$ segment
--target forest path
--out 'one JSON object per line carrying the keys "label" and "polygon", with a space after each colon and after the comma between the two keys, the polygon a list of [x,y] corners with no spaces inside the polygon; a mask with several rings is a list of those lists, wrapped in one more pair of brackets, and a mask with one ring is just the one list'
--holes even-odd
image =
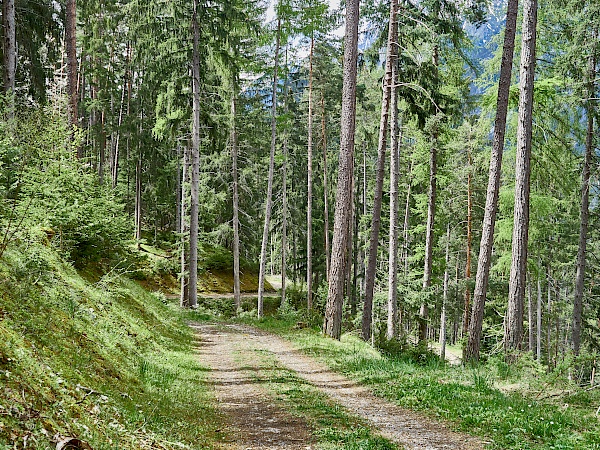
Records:
{"label": "forest path", "polygon": [[472,437],[451,431],[441,423],[415,412],[401,408],[372,394],[368,389],[345,377],[331,371],[326,366],[303,354],[289,342],[277,336],[249,326],[233,324],[226,325],[192,324],[197,334],[200,360],[210,367],[210,378],[221,406],[231,424],[236,443],[224,448],[230,449],[281,448],[300,449],[315,448],[308,425],[301,420],[270,404],[264,389],[251,374],[256,369],[246,362],[239,362],[240,357],[252,358],[252,353],[260,352],[269,354],[280,364],[292,371],[300,378],[313,385],[351,413],[359,416],[366,420],[384,437],[408,449],[430,450],[443,449],[469,450],[482,449],[484,444]]}

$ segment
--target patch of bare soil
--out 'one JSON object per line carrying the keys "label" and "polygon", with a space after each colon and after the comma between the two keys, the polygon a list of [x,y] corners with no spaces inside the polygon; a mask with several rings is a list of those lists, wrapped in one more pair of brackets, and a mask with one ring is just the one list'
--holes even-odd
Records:
{"label": "patch of bare soil", "polygon": [[[250,442],[257,442],[264,433],[270,441],[235,448],[311,448],[308,427],[298,419],[289,416],[269,404],[261,387],[254,384],[234,362],[232,355],[235,351],[263,350],[272,353],[282,365],[295,372],[303,379],[311,383],[349,411],[367,420],[384,437],[409,449],[428,450],[444,449],[467,450],[483,449],[483,444],[473,437],[454,432],[441,423],[416,412],[401,408],[372,394],[368,389],[330,370],[324,365],[301,353],[290,343],[279,337],[248,326],[236,325],[215,326],[211,325],[194,325],[201,340],[201,360],[212,369],[212,378],[219,399],[229,416],[240,437],[247,437]],[[253,418],[255,413],[263,418],[258,421]],[[274,425],[269,425],[265,418],[274,420]],[[268,434],[271,427],[278,431]]]}

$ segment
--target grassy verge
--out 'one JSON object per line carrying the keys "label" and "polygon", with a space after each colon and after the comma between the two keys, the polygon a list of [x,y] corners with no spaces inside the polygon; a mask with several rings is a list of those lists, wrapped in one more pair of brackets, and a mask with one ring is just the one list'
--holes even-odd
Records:
{"label": "grassy verge", "polygon": [[252,376],[272,393],[274,401],[291,413],[302,418],[310,425],[317,440],[319,449],[327,450],[331,449],[346,450],[396,450],[400,448],[383,437],[377,436],[366,422],[357,417],[352,415],[336,404],[311,384],[301,379],[293,372],[280,365],[274,356],[264,351],[256,350],[250,354],[239,354],[238,359],[259,369]]}
{"label": "grassy verge", "polygon": [[[549,391],[559,386],[564,389],[565,380],[558,380],[542,374],[533,367],[515,369],[508,376],[502,362],[471,368],[442,365],[434,358],[416,358],[415,354],[386,357],[352,334],[345,334],[340,342],[322,337],[319,331],[314,329],[292,330],[297,318],[290,320],[269,318],[253,322],[257,326],[288,338],[307,354],[315,357],[339,372],[371,388],[376,394],[401,406],[417,410],[454,424],[455,429],[483,437],[492,449],[600,449],[600,423],[595,414],[600,396],[595,390],[585,392],[580,389],[569,395],[548,396]],[[498,387],[512,385],[512,392]]]}
{"label": "grassy verge", "polygon": [[83,276],[61,260],[51,249],[39,243],[31,242],[10,248],[0,261],[0,448],[55,449],[57,436],[72,436],[88,442],[94,449],[210,449],[218,439],[219,416],[212,406],[213,399],[204,382],[204,368],[197,363],[193,350],[193,336],[178,312],[167,304],[163,296],[148,293],[137,284],[113,271],[101,277],[91,273]]}

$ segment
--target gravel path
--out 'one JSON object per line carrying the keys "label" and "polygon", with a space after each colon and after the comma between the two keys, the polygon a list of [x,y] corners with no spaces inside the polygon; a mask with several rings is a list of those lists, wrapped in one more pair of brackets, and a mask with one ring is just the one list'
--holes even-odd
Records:
{"label": "gravel path", "polygon": [[307,424],[270,405],[263,388],[255,383],[247,374],[253,368],[236,365],[233,355],[237,351],[245,352],[260,350],[270,352],[281,364],[318,388],[349,411],[365,419],[386,438],[408,449],[431,450],[439,449],[474,450],[483,448],[483,444],[474,438],[451,431],[442,424],[415,412],[401,408],[372,394],[369,390],[342,376],[331,371],[324,365],[302,354],[288,342],[279,337],[248,326],[238,325],[198,325],[194,326],[200,341],[200,359],[211,368],[211,380],[215,387],[217,397],[237,434],[239,445],[226,448],[274,448],[305,449],[314,447]]}

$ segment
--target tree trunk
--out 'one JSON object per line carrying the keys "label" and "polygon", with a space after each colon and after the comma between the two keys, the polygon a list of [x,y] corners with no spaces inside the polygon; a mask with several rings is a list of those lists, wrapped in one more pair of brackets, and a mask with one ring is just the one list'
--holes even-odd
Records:
{"label": "tree trunk", "polygon": [[[595,109],[593,101],[591,99],[595,97],[596,58],[594,52],[589,56],[588,65],[588,98],[586,107],[587,121],[587,127],[586,146],[584,162],[582,173],[582,180],[580,218],[580,226],[578,250],[576,265],[576,276],[573,308],[572,335],[572,348],[575,355],[579,354],[581,338],[582,310],[583,310],[583,294],[585,279],[587,238],[589,219],[590,170],[594,151],[594,119]],[[594,30],[592,42],[596,41],[597,34]]]}
{"label": "tree trunk", "polygon": [[[76,26],[77,20],[76,9],[76,0],[67,0],[66,5],[65,40],[67,63],[67,93],[69,100],[69,119],[72,126],[78,126],[78,120],[77,73],[78,69],[76,47]],[[83,158],[83,147],[78,147],[77,154],[78,158]]]}
{"label": "tree trunk", "polygon": [[183,151],[183,157],[180,198],[181,206],[181,219],[180,223],[181,243],[181,262],[180,295],[180,306],[183,308],[189,308],[189,273],[187,265],[188,257],[189,230],[187,224],[186,218],[188,214],[187,195],[187,189],[189,182],[190,148],[187,144]]}
{"label": "tree trunk", "polygon": [[[112,184],[113,190],[117,185],[118,181],[119,165],[119,148],[121,131],[120,130],[122,124],[124,105],[125,101],[126,89],[127,84],[124,81],[123,85],[120,105],[119,110],[118,123],[118,127],[116,132],[115,149],[114,148],[113,164],[111,172],[112,178]],[[127,49],[127,54],[129,54],[129,49]]]}
{"label": "tree trunk", "polygon": [[537,285],[537,323],[536,330],[537,328],[536,343],[536,354],[537,360],[541,362],[541,347],[542,325],[542,296],[541,281],[538,274]]}
{"label": "tree trunk", "polygon": [[[281,306],[285,306],[286,298],[287,264],[287,218],[288,214],[287,191],[287,169],[288,157],[289,131],[287,128],[284,135],[283,148],[282,181],[282,233],[281,268]],[[288,112],[288,99],[289,89],[288,84],[289,72],[286,76],[284,87],[284,110],[286,117]],[[288,52],[286,46],[285,61],[286,71],[288,67]]]}
{"label": "tree trunk", "polygon": [[525,0],[524,5],[520,78],[519,118],[517,133],[517,156],[515,172],[516,181],[515,190],[514,225],[512,243],[512,261],[510,274],[508,308],[505,323],[504,345],[506,351],[519,349],[523,338],[523,315],[526,274],[529,221],[530,171],[532,128],[533,95],[535,66],[536,26],[537,22],[537,0]]}
{"label": "tree trunk", "polygon": [[241,306],[240,260],[240,247],[239,224],[239,213],[238,168],[238,138],[236,126],[237,112],[236,108],[237,94],[237,87],[235,79],[232,84],[233,92],[231,100],[231,141],[232,163],[233,193],[233,263],[234,289],[234,302],[236,313],[240,310]]}
{"label": "tree trunk", "polygon": [[329,224],[329,212],[328,189],[328,179],[327,146],[326,121],[326,116],[324,94],[325,93],[321,92],[321,111],[322,115],[321,120],[323,151],[323,178],[324,200],[324,231],[325,243],[326,265],[326,278],[329,282],[330,258]]}
{"label": "tree trunk", "polygon": [[[419,319],[419,343],[427,341],[428,311],[428,306],[429,296],[428,289],[431,285],[431,277],[433,266],[434,225],[435,217],[437,186],[437,149],[438,141],[437,118],[435,118],[436,122],[432,132],[432,145],[430,151],[430,174],[428,196],[428,205],[426,235],[424,265],[423,289],[426,293],[426,297],[420,308]],[[437,74],[438,58],[438,46],[436,45],[433,51],[433,63]]]}
{"label": "tree trunk", "polygon": [[449,264],[449,252],[450,230],[450,225],[448,222],[447,227],[446,239],[445,260],[445,268],[443,286],[443,299],[441,316],[440,321],[440,359],[443,363],[445,361],[446,339],[446,315],[448,296],[449,276],[449,272],[448,268]]}
{"label": "tree trunk", "polygon": [[535,348],[534,344],[535,338],[535,332],[533,319],[534,317],[533,305],[532,292],[531,282],[529,282],[527,286],[528,294],[528,328],[529,334],[528,332],[529,342],[528,351],[535,354]]}
{"label": "tree trunk", "polygon": [[514,52],[514,46],[518,8],[518,0],[508,0],[505,32],[498,90],[492,150],[490,160],[489,175],[483,224],[472,309],[468,340],[464,353],[464,360],[479,360],[479,355],[485,301],[489,279],[495,224],[498,202],[502,157],[506,127],[509,93]]}
{"label": "tree trunk", "polygon": [[307,193],[307,272],[306,276],[307,286],[307,309],[311,311],[313,303],[313,285],[312,262],[312,207],[313,185],[313,65],[314,43],[314,35],[311,39],[309,62],[309,81],[308,104],[308,140]]}
{"label": "tree trunk", "polygon": [[468,154],[468,164],[467,187],[467,242],[465,272],[465,276],[466,286],[464,296],[463,334],[466,335],[469,327],[471,293],[470,289],[472,252],[472,214],[473,210],[472,191],[472,155],[470,145],[467,150]]}
{"label": "tree trunk", "polygon": [[[434,144],[430,150],[430,169],[428,201],[427,226],[426,231],[425,254],[424,268],[423,289],[428,295],[427,289],[431,286],[431,280],[433,257],[434,233],[434,226],[437,188],[437,150],[436,146],[437,136],[437,131],[434,131],[434,135],[433,140]],[[419,342],[425,342],[427,338],[428,310],[428,297],[421,305],[419,316]]]}
{"label": "tree trunk", "polygon": [[409,238],[410,204],[411,193],[412,179],[412,162],[409,169],[406,200],[405,207],[403,230],[403,248],[404,270],[404,276],[405,280],[408,276],[409,264]]}
{"label": "tree trunk", "polygon": [[265,217],[263,231],[261,250],[259,275],[258,298],[258,318],[263,316],[264,289],[266,269],[266,255],[269,238],[270,221],[272,210],[272,196],[275,158],[276,136],[277,102],[277,94],[278,72],[279,57],[281,33],[281,19],[278,18],[276,45],[274,60],[274,68],[272,92],[271,129],[271,139],[268,180],[265,210]]}
{"label": "tree trunk", "polygon": [[191,194],[190,217],[190,243],[189,266],[189,304],[190,308],[197,308],[197,282],[198,260],[198,236],[199,226],[198,222],[199,204],[199,157],[200,135],[200,80],[199,27],[197,14],[198,10],[198,0],[194,0],[193,4],[194,8],[192,20],[193,36],[192,88],[193,100],[193,110],[191,164],[191,184],[190,188]]}
{"label": "tree trunk", "polygon": [[344,281],[345,275],[345,255],[349,234],[349,223],[352,213],[351,190],[353,186],[354,146],[356,106],[356,88],[358,44],[359,0],[346,0],[346,29],[344,41],[343,84],[341,118],[340,149],[337,186],[329,286],[324,322],[324,331],[326,335],[339,340],[341,336],[341,329]]}
{"label": "tree trunk", "polygon": [[136,188],[135,211],[135,238],[137,242],[138,248],[139,248],[142,235],[142,161],[141,148],[140,148],[137,162],[136,167]]}
{"label": "tree trunk", "polygon": [[2,13],[3,17],[4,33],[3,61],[4,65],[4,91],[9,97],[8,118],[11,119],[14,117],[14,110],[15,104],[14,99],[17,57],[16,56],[16,32],[15,9],[15,0],[4,0]]}
{"label": "tree trunk", "polygon": [[385,162],[387,142],[388,123],[391,98],[391,90],[393,82],[393,67],[395,63],[397,51],[397,18],[398,0],[390,0],[390,14],[385,71],[385,76],[382,87],[383,93],[382,97],[377,159],[376,178],[368,260],[366,275],[366,287],[362,320],[362,338],[366,341],[370,338],[371,332],[373,299],[377,260],[378,246],[381,217],[383,186],[385,175]]}
{"label": "tree trunk", "polygon": [[396,60],[393,65],[392,87],[391,98],[391,115],[390,178],[390,212],[389,235],[389,261],[388,284],[388,299],[387,340],[393,339],[397,336],[398,324],[397,288],[398,250],[398,230],[399,196],[398,192],[399,184],[399,153],[401,134],[400,135],[397,86],[398,84],[398,65]]}

